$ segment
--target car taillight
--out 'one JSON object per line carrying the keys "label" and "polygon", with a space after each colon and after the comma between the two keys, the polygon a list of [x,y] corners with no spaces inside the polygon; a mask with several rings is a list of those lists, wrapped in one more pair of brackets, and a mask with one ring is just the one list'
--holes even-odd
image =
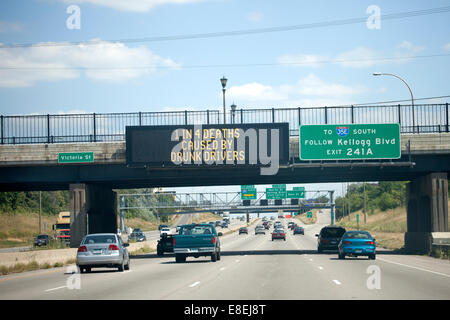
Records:
{"label": "car taillight", "polygon": [[117,245],[113,244],[109,245],[108,249],[111,250],[119,250],[119,247]]}
{"label": "car taillight", "polygon": [[215,244],[215,240],[216,241],[214,236],[213,235],[212,242],[214,244]]}
{"label": "car taillight", "polygon": [[330,241],[326,239],[322,239],[321,242],[322,243],[329,243]]}
{"label": "car taillight", "polygon": [[366,244],[374,245],[373,244],[375,243],[372,241],[367,241]]}
{"label": "car taillight", "polygon": [[173,238],[173,245],[174,247],[176,243],[176,239],[174,238]]}
{"label": "car taillight", "polygon": [[353,243],[349,241],[343,241],[343,244],[349,245]]}
{"label": "car taillight", "polygon": [[78,252],[86,252],[87,251],[87,247],[85,246],[80,246],[77,251]]}

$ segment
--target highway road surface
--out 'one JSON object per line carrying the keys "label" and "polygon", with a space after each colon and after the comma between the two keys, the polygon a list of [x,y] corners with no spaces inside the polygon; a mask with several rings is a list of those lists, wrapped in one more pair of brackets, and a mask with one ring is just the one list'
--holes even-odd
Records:
{"label": "highway road surface", "polygon": [[70,273],[68,267],[15,274],[0,277],[0,299],[165,299],[176,300],[181,299],[194,300],[198,299],[231,300],[265,299],[269,300],[306,299],[450,299],[450,261],[415,255],[397,255],[387,251],[378,251],[376,260],[369,260],[363,257],[338,260],[336,253],[318,254],[316,250],[316,239],[314,235],[325,225],[329,223],[329,213],[321,213],[317,224],[305,226],[305,235],[294,235],[289,230],[286,241],[280,240],[271,241],[270,231],[263,235],[254,235],[255,224],[250,227],[248,235],[231,234],[221,238],[222,250],[222,259],[214,263],[205,257],[187,259],[186,263],[175,263],[174,256],[169,254],[159,257],[155,254],[147,254],[135,257],[131,261],[131,270],[120,273],[113,269],[95,269],[89,274]]}

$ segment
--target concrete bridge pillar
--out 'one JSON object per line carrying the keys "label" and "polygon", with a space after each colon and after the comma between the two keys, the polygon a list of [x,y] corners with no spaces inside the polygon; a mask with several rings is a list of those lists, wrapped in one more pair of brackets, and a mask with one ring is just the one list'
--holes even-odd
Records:
{"label": "concrete bridge pillar", "polygon": [[448,186],[447,173],[432,173],[416,179],[407,184],[406,193],[407,215],[407,231],[405,234],[405,248],[407,251],[427,253],[432,250],[432,232],[448,232]]}
{"label": "concrete bridge pillar", "polygon": [[82,239],[86,234],[97,233],[117,233],[117,197],[116,193],[112,191],[111,187],[107,186],[90,184],[70,184],[70,194],[71,230],[71,247],[78,247]]}

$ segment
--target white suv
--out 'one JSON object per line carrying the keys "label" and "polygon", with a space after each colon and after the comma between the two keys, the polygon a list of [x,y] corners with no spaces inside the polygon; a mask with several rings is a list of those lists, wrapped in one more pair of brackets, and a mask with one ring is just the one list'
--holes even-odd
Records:
{"label": "white suv", "polygon": [[160,232],[161,237],[163,234],[170,235],[171,233],[171,229],[167,227],[163,227],[160,231]]}

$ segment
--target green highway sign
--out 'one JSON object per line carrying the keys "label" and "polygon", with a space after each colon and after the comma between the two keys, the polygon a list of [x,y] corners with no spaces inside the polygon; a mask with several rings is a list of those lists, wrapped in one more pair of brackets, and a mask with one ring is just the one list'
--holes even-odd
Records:
{"label": "green highway sign", "polygon": [[94,153],[92,152],[78,152],[76,153],[58,153],[58,163],[85,163],[94,162]]}
{"label": "green highway sign", "polygon": [[241,200],[246,200],[251,199],[255,200],[257,197],[257,191],[254,185],[242,185],[241,188]]}
{"label": "green highway sign", "polygon": [[280,192],[279,188],[267,188],[266,191],[266,199],[285,199],[286,197],[286,190],[281,190]]}
{"label": "green highway sign", "polygon": [[273,187],[271,188],[284,189],[285,191],[286,187],[286,184],[276,184],[271,186]]}
{"label": "green highway sign", "polygon": [[326,125],[300,125],[300,137],[299,141],[300,155],[300,160],[353,160],[376,159],[397,159],[401,157],[400,131],[400,125],[396,123],[392,124],[350,124],[346,125],[342,124]]}
{"label": "green highway sign", "polygon": [[303,189],[303,191],[299,190],[287,190],[286,192],[287,198],[291,198],[296,199],[305,198],[305,194]]}
{"label": "green highway sign", "polygon": [[312,218],[312,212],[310,211],[311,212],[307,212],[307,218]]}
{"label": "green highway sign", "polygon": [[305,191],[305,187],[293,187],[293,190],[301,191]]}

